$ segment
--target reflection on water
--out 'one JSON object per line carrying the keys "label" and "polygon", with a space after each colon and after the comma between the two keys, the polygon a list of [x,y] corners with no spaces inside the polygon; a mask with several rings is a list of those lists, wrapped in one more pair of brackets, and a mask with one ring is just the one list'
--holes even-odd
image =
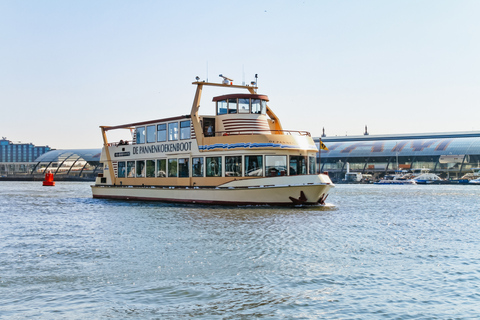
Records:
{"label": "reflection on water", "polygon": [[0,297],[0,317],[61,319],[68,318],[173,319],[184,318],[225,319],[260,318],[275,319],[468,318],[480,314],[478,239],[480,186],[414,186],[338,185],[329,198],[330,205],[323,207],[230,207],[177,205],[148,202],[132,202],[92,199],[88,183],[58,183],[54,188],[41,187],[41,182],[1,182],[0,188],[0,245],[2,256],[0,263],[0,289],[10,294]]}

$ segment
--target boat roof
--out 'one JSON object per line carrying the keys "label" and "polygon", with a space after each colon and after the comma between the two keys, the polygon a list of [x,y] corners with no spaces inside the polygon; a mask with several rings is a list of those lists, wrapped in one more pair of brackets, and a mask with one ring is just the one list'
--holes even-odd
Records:
{"label": "boat roof", "polygon": [[213,100],[211,101],[217,101],[224,100],[232,98],[244,98],[259,99],[269,101],[268,97],[267,95],[255,94],[235,93],[237,94],[230,94],[213,97]]}

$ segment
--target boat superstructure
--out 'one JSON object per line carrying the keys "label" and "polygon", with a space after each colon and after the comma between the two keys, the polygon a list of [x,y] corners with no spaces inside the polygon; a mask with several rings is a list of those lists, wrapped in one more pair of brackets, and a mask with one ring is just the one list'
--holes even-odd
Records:
{"label": "boat superstructure", "polygon": [[[100,126],[104,143],[101,158],[104,169],[92,187],[93,197],[102,198],[233,205],[263,204],[280,205],[324,204],[329,190],[334,186],[327,174],[318,174],[317,169],[317,148],[309,132],[284,130],[280,121],[267,104],[269,100],[266,95],[256,93],[257,86],[234,85],[230,80],[220,83],[202,82],[197,79],[195,96],[190,114],[174,117],[115,126]],[[202,91],[207,85],[232,90],[245,90],[249,93],[231,93],[213,98],[216,111],[214,115],[203,115],[199,114]],[[114,130],[123,130],[131,133],[131,138],[112,143],[108,141],[106,134]]]}

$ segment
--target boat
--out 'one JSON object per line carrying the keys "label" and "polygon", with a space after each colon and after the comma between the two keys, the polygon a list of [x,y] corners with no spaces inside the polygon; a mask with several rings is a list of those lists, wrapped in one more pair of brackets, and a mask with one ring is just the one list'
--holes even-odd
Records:
{"label": "boat", "polygon": [[381,180],[374,182],[374,184],[379,184],[398,185],[414,185],[418,184],[412,179],[407,178],[404,174],[398,173],[394,174],[385,175]]}
{"label": "boat", "polygon": [[[267,95],[257,93],[258,88],[253,81],[251,85],[237,85],[230,79],[220,75],[225,80],[220,83],[200,81],[198,77],[192,84],[197,87],[190,114],[180,116],[112,126],[100,126],[103,139],[103,146],[100,161],[103,165],[103,172],[99,174],[91,188],[94,198],[132,200],[147,200],[178,203],[228,205],[324,205],[329,192],[334,186],[327,173],[317,173],[317,147],[309,132],[284,130],[279,119],[268,105],[269,100]],[[209,115],[199,114],[202,91],[207,87],[227,89],[229,93],[213,98],[214,111]],[[127,139],[110,142],[107,136],[114,131],[122,130],[127,133]]]}
{"label": "boat", "polygon": [[418,184],[434,184],[445,183],[446,181],[435,174],[430,172],[429,173],[430,169],[425,168],[421,168],[420,174],[414,176],[412,180],[413,180]]}
{"label": "boat", "polygon": [[478,179],[473,179],[468,182],[470,184],[480,184],[480,178],[476,178]]}

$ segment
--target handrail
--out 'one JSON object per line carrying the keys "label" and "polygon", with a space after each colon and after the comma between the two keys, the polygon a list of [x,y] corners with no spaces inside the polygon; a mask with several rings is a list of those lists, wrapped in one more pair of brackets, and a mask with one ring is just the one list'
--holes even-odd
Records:
{"label": "handrail", "polygon": [[210,137],[218,136],[239,135],[263,135],[268,134],[289,135],[293,135],[295,134],[301,136],[307,136],[311,137],[311,133],[307,131],[289,130],[280,130],[260,129],[256,129],[252,130],[246,130],[224,131],[214,131]]}

